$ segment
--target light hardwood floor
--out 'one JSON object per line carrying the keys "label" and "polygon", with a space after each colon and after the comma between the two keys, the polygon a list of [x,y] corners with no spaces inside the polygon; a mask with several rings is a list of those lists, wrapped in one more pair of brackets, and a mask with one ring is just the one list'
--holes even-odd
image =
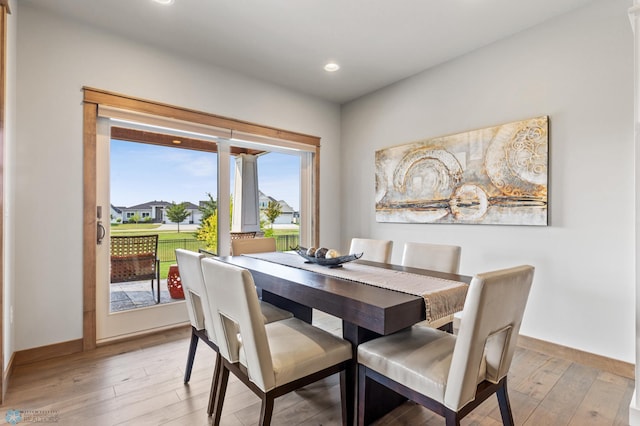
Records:
{"label": "light hardwood floor", "polygon": [[[92,351],[16,367],[10,382],[5,404],[0,408],[1,422],[9,409],[54,411],[58,416],[60,425],[209,425],[206,409],[214,359],[214,352],[204,344],[199,345],[190,385],[184,385],[182,381],[189,341],[189,330],[185,328],[105,346]],[[518,348],[509,377],[509,393],[517,425],[628,425],[628,408],[634,388],[633,380],[530,350]],[[341,424],[338,377],[334,376],[316,384],[276,399],[273,425],[337,425]],[[231,375],[222,418],[222,425],[253,425],[257,423],[261,402],[242,384]],[[379,421],[378,425],[444,425],[444,419],[409,401]],[[501,425],[496,399],[491,398],[463,420],[462,425]],[[340,325],[331,318],[323,317],[315,324],[336,331]]]}

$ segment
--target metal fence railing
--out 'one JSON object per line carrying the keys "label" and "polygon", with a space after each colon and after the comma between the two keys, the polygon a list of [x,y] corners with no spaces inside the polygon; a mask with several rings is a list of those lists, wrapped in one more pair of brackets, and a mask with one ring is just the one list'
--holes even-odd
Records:
{"label": "metal fence railing", "polygon": [[161,262],[171,262],[175,263],[175,250],[179,248],[198,252],[199,249],[206,248],[206,243],[202,241],[194,239],[177,239],[175,240],[160,240],[158,243],[158,255]]}
{"label": "metal fence railing", "polygon": [[[158,255],[161,262],[171,262],[175,263],[175,250],[178,248],[189,250],[197,252],[201,249],[206,249],[206,243],[202,241],[194,239],[178,239],[174,240],[160,240],[158,243]],[[276,240],[276,247],[277,251],[286,251],[299,245],[299,235],[278,235],[274,237]]]}
{"label": "metal fence railing", "polygon": [[279,235],[275,236],[276,242],[276,251],[287,251],[298,246],[299,244],[299,235],[295,234],[289,234],[287,235]]}

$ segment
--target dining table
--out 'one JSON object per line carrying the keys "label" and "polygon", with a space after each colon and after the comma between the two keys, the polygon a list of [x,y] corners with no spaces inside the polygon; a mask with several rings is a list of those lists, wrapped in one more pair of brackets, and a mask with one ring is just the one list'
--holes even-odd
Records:
{"label": "dining table", "polygon": [[[241,267],[250,271],[259,294],[263,300],[291,312],[299,319],[311,323],[314,309],[330,314],[342,320],[342,337],[352,343],[353,357],[346,371],[344,395],[347,400],[345,418],[349,424],[355,424],[357,409],[357,345],[384,335],[392,334],[426,319],[430,320],[449,315],[462,309],[467,289],[472,277],[397,265],[359,260],[341,265],[337,268],[328,268],[320,265],[310,264],[293,252],[275,252],[218,257],[221,261]],[[405,398],[374,382],[371,389],[377,403],[365,415],[365,424],[383,416],[404,402]],[[424,289],[416,291],[416,283],[423,283]]]}

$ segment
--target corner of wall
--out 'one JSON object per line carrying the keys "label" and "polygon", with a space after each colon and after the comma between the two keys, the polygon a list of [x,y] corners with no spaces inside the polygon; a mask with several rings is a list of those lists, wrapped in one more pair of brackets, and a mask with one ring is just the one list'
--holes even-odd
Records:
{"label": "corner of wall", "polygon": [[[7,18],[6,74],[5,136],[3,158],[3,168],[4,172],[2,175],[4,191],[3,196],[3,251],[3,293],[2,297],[3,305],[3,327],[2,334],[3,356],[4,385],[6,384],[10,373],[11,360],[15,351],[14,341],[15,327],[13,323],[12,313],[15,296],[15,283],[13,266],[13,228],[12,224],[13,218],[12,210],[14,205],[13,200],[14,192],[12,174],[15,162],[16,114],[17,41],[18,7],[17,0],[10,3],[11,13]],[[3,385],[3,390],[7,389]]]}

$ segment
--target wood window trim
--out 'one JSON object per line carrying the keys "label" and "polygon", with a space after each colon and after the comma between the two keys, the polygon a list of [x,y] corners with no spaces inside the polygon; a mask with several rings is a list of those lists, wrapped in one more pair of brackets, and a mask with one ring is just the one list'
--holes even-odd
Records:
{"label": "wood window trim", "polygon": [[84,102],[92,103],[147,114],[199,124],[253,134],[270,138],[285,140],[320,147],[320,138],[318,137],[248,122],[194,110],[142,99],[88,87],[84,87]]}
{"label": "wood window trim", "polygon": [[97,104],[85,103],[83,107],[83,240],[83,351],[95,349],[96,345],[96,256],[96,241],[97,219],[96,215],[97,185],[96,163],[97,157]]}
{"label": "wood window trim", "polygon": [[[319,240],[319,202],[320,188],[319,184],[320,172],[319,160],[320,148],[320,137],[284,130],[207,113],[88,87],[84,87],[83,110],[83,316],[83,332],[82,347],[84,351],[96,349],[96,228],[97,224],[96,213],[96,169],[97,119],[99,106],[105,106],[203,125],[229,129],[235,131],[253,134],[259,136],[304,144],[313,147],[314,161],[314,175],[312,179],[313,184],[312,233],[315,245]],[[191,143],[202,148],[199,141],[194,139]],[[138,137],[143,138],[147,136],[139,134],[144,132],[139,132]]]}

